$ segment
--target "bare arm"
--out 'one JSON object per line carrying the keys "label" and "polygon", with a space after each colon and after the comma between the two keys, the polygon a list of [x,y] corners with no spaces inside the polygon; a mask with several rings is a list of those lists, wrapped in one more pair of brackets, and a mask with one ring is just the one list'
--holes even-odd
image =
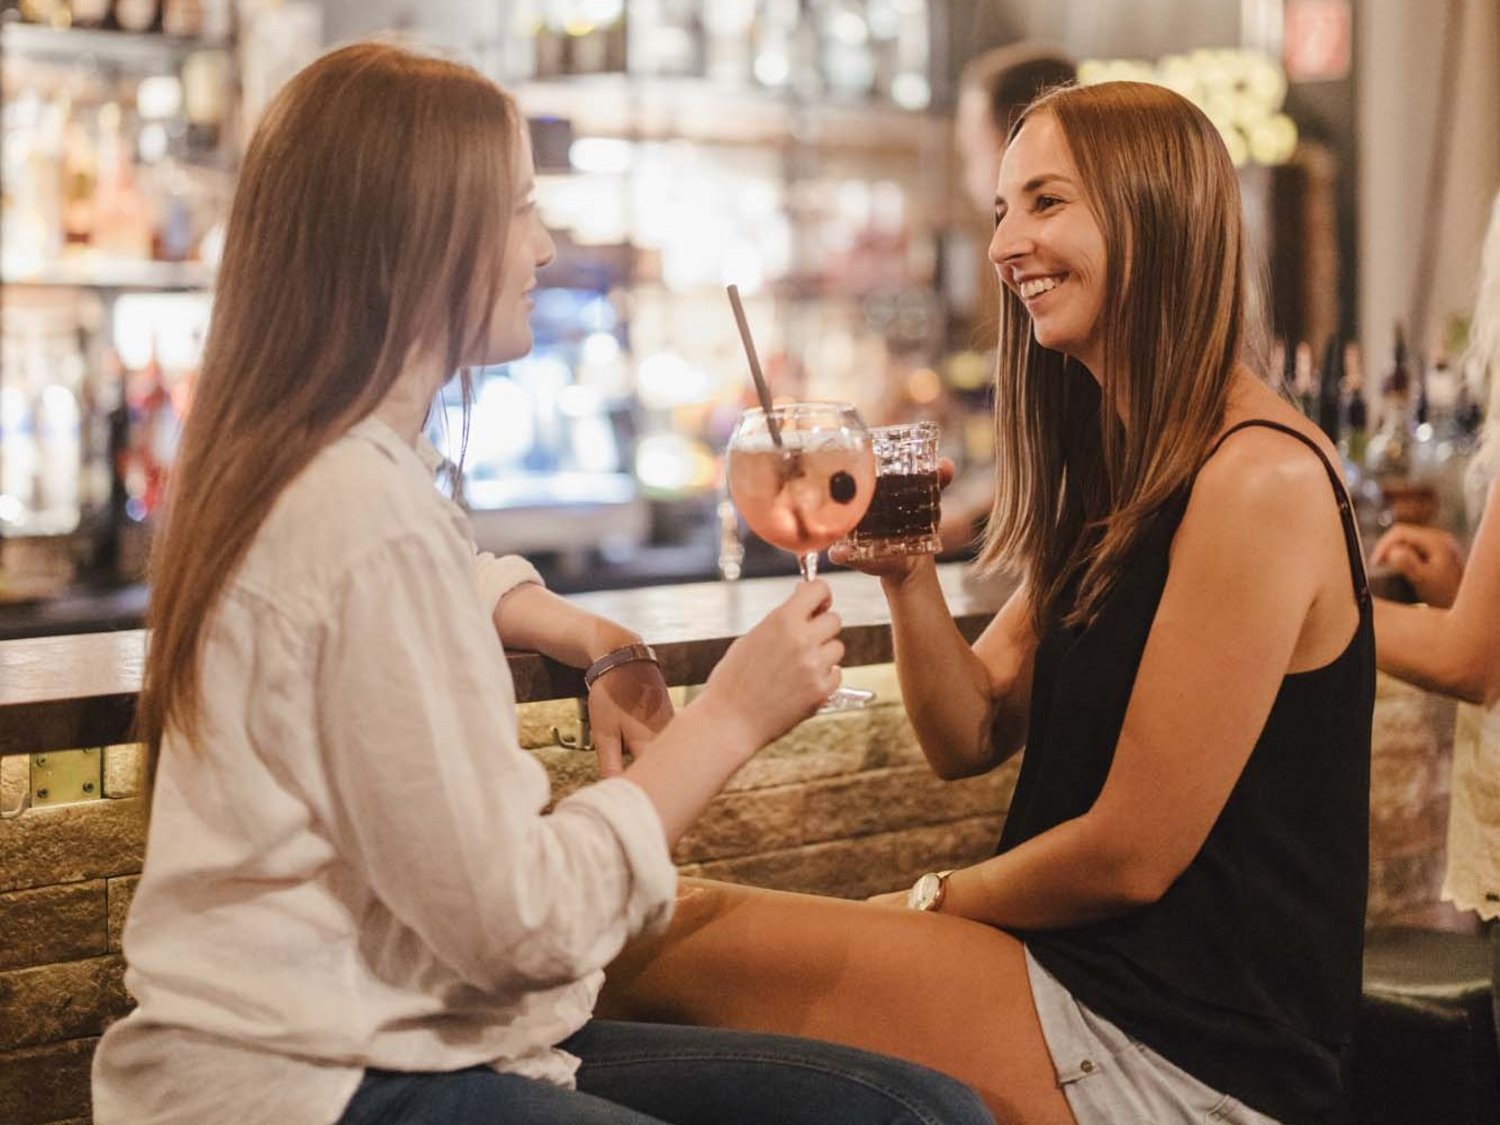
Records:
{"label": "bare arm", "polygon": [[585,667],[611,650],[640,640],[639,635],[607,619],[586,611],[539,585],[527,583],[515,587],[496,603],[493,613],[494,626],[505,648],[536,651],[573,667]]}
{"label": "bare arm", "polygon": [[1246,434],[1204,468],[1174,543],[1171,572],[1147,642],[1109,775],[1091,810],[990,860],[953,875],[943,910],[1001,926],[1042,929],[1082,924],[1122,914],[1158,899],[1198,853],[1243,770],[1300,644],[1314,601],[1322,589],[1338,611],[1321,642],[1341,648],[1357,620],[1351,580],[1324,470],[1309,455],[1265,443],[1288,443],[1281,435]]}
{"label": "bare arm", "polygon": [[1413,606],[1376,600],[1377,662],[1381,669],[1424,688],[1487,706],[1500,700],[1500,498],[1500,489],[1491,488],[1469,559],[1451,607]]}
{"label": "bare arm", "polygon": [[1018,749],[1025,734],[1035,636],[1029,621],[1029,602],[1024,587],[1014,593],[972,648],[959,631],[944,600],[933,559],[927,556],[902,577],[883,577],[882,585],[891,610],[893,643],[903,700],[926,757],[937,775],[949,779],[975,775],[990,769]]}

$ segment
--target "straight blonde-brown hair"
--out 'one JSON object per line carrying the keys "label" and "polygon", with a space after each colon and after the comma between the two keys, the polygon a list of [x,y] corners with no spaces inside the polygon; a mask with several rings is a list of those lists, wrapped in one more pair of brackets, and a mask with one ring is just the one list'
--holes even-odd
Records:
{"label": "straight blonde-brown hair", "polygon": [[[1246,267],[1238,181],[1224,144],[1209,119],[1186,99],[1166,88],[1141,83],[1115,82],[1049,91],[1032,103],[1011,128],[1011,140],[1040,114],[1050,115],[1060,128],[1082,180],[1084,199],[1102,231],[1106,252],[1102,371],[1091,373],[1074,359],[1038,345],[1021,299],[1002,285],[995,416],[997,493],[979,562],[982,568],[1017,567],[1028,583],[1038,629],[1059,613],[1069,625],[1094,619],[1154,517],[1190,484],[1222,424],[1234,371],[1246,343]],[[1065,606],[1065,594],[1076,580],[1077,596]]]}
{"label": "straight blonde-brown hair", "polygon": [[441,355],[455,372],[488,336],[508,234],[518,123],[512,100],[494,84],[469,67],[386,43],[366,42],[335,50],[298,73],[271,103],[247,150],[231,209],[205,352],[168,491],[165,522],[152,548],[148,651],[137,726],[152,765],[168,727],[193,735],[200,709],[200,656],[212,612],[280,493],[317,453],[380,404],[413,354]]}

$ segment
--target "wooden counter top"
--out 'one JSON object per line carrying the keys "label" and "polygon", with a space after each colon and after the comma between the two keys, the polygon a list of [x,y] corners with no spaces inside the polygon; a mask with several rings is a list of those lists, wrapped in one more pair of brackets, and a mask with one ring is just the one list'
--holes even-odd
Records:
{"label": "wooden counter top", "polygon": [[[0,642],[0,754],[18,754],[129,742],[130,726],[143,668],[145,632],[137,630]],[[669,685],[701,683],[729,645],[786,596],[795,578],[764,578],[730,583],[714,582],[573,595],[570,600],[638,631],[658,652]],[[836,572],[828,575],[843,624],[847,667],[883,663],[891,659],[888,611],[877,581],[855,572]],[[963,634],[975,638],[1012,589],[1009,581],[973,582],[960,564],[939,567],[946,598]],[[581,673],[533,653],[517,651],[508,658],[520,703],[582,695]]]}

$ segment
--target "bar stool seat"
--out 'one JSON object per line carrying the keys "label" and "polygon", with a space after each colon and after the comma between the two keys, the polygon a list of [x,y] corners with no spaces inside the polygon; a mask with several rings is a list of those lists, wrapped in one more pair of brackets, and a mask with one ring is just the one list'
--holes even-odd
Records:
{"label": "bar stool seat", "polygon": [[1410,1125],[1417,1122],[1441,1122],[1445,1125],[1493,1125],[1500,1122],[1500,1050],[1496,1043],[1494,957],[1489,941],[1478,934],[1391,927],[1367,932],[1363,973],[1363,998],[1356,1028],[1348,1086],[1353,1121],[1361,1125]]}

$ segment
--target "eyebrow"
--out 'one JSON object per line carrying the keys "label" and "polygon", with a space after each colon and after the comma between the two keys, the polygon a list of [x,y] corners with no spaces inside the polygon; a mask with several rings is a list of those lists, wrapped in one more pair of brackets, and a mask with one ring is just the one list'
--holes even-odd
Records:
{"label": "eyebrow", "polygon": [[[1022,194],[1031,194],[1048,184],[1054,182],[1076,187],[1072,180],[1067,177],[1057,173],[1044,173],[1029,180],[1022,186]],[[995,204],[997,208],[1004,204],[1005,200],[1001,194],[997,193],[995,197]]]}

